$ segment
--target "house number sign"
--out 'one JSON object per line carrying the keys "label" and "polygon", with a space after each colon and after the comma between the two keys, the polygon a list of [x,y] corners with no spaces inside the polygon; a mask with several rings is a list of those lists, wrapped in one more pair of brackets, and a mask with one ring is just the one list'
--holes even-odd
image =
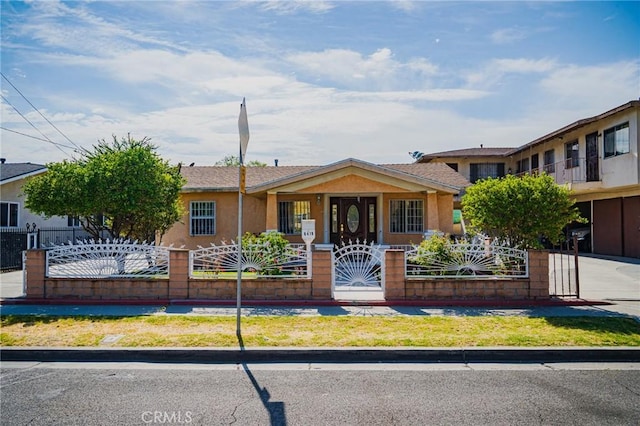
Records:
{"label": "house number sign", "polygon": [[315,238],[315,219],[311,219],[307,220],[302,220],[302,227],[301,231],[302,235],[302,238],[305,243],[310,244]]}

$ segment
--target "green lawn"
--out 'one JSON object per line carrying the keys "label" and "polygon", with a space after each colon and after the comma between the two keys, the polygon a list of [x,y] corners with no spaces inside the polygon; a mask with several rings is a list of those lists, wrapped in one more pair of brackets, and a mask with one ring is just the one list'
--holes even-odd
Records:
{"label": "green lawn", "polygon": [[[399,317],[320,316],[314,317],[265,316],[242,318],[242,335],[245,347],[271,346],[282,347],[355,347],[360,346],[383,347],[399,346],[412,347],[500,346],[640,346],[640,324],[628,318],[565,317],[530,318],[526,317],[460,317],[406,316]],[[238,345],[235,317],[189,316],[160,315],[118,318],[108,317],[69,317],[9,316],[1,318],[0,345],[5,346],[60,346],[64,347],[99,346],[102,339],[110,335],[123,335],[112,347],[233,347]]]}

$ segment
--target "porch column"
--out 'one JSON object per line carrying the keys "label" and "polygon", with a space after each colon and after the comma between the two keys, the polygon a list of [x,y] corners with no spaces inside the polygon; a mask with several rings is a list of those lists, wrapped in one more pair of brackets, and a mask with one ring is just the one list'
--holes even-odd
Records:
{"label": "porch column", "polygon": [[440,229],[439,224],[439,209],[438,196],[436,192],[429,192],[427,195],[427,229]]}
{"label": "porch column", "polygon": [[277,200],[277,193],[267,193],[266,214],[266,230],[278,230]]}

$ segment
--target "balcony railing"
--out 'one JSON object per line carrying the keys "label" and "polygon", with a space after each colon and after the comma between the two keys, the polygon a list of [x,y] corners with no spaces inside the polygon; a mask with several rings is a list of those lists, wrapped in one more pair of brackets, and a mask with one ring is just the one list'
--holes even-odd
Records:
{"label": "balcony railing", "polygon": [[540,166],[539,168],[517,173],[516,176],[523,176],[521,175],[545,172],[553,177],[558,184],[577,183],[600,180],[598,178],[597,162],[596,164],[596,170],[587,170],[587,162],[585,158],[576,159],[559,161],[554,163]]}

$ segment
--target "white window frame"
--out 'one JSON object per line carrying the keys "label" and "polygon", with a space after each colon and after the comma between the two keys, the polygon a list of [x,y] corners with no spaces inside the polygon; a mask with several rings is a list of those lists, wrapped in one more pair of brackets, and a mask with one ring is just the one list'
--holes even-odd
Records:
{"label": "white window frame", "polygon": [[[424,232],[424,222],[425,212],[423,199],[394,199],[389,201],[389,232],[393,234],[420,234]],[[394,218],[394,211],[398,209],[402,209],[402,223],[398,223]],[[419,215],[413,214],[411,212],[419,212]]]}
{"label": "white window frame", "polygon": [[[20,224],[20,204],[16,202],[2,201],[0,207],[3,211],[6,207],[6,212],[7,224],[2,224],[0,221],[0,227],[5,228],[18,228]],[[15,225],[11,225],[11,205],[16,206],[15,211]]]}
{"label": "white window frame", "polygon": [[[216,201],[191,201],[189,209],[190,219],[189,217],[190,236],[202,236],[215,235],[217,222],[216,219]],[[208,226],[207,221],[211,221]]]}
{"label": "white window frame", "polygon": [[70,227],[74,228],[78,228],[82,226],[81,221],[79,216],[75,216],[69,215],[67,217],[67,226]]}
{"label": "white window frame", "polygon": [[[287,200],[287,201],[278,201],[278,232],[288,235],[301,235],[302,227],[302,220],[311,219],[311,202],[307,200]],[[282,213],[286,211],[287,216],[292,215],[292,217],[282,217]]]}

